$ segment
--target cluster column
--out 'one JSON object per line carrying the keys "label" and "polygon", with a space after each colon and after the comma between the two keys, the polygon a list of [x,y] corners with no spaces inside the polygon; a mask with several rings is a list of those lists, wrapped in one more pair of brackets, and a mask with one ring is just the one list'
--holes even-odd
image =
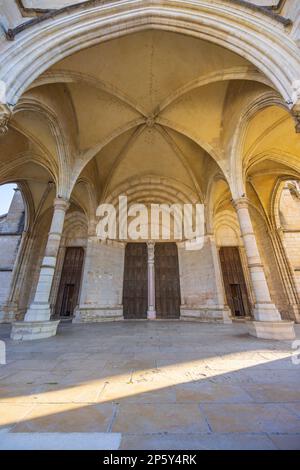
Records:
{"label": "cluster column", "polygon": [[147,317],[150,321],[156,319],[155,298],[155,243],[150,242],[147,243],[148,251],[148,304]]}
{"label": "cluster column", "polygon": [[24,322],[15,322],[13,326],[11,335],[12,339],[39,339],[55,335],[59,321],[50,321],[51,313],[50,301],[50,296],[55,270],[60,243],[62,235],[66,211],[68,210],[69,202],[61,197],[54,200],[54,209],[52,221],[44,256],[42,263],[38,282],[33,302],[25,315]]}
{"label": "cluster column", "polygon": [[281,316],[271,299],[269,290],[257,244],[249,211],[249,201],[245,196],[234,201],[234,205],[236,209],[239,221],[240,228],[244,243],[253,290],[255,298],[255,304],[253,312],[255,321],[249,323],[249,330],[250,334],[263,338],[278,339],[290,339],[295,337],[293,322],[282,321]]}

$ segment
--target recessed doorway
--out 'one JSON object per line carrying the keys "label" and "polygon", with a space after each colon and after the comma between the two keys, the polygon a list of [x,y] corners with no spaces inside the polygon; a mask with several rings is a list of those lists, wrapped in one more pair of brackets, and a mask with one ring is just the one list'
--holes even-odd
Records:
{"label": "recessed doorway", "polygon": [[148,256],[146,243],[127,243],[125,251],[124,280],[123,291],[123,309],[124,319],[147,319],[148,295],[148,277],[147,264]]}
{"label": "recessed doorway", "polygon": [[76,305],[77,305],[81,281],[84,256],[84,249],[81,247],[68,247],[66,250],[62,272],[59,288],[57,299],[55,312],[58,317],[68,318],[73,316]]}
{"label": "recessed doorway", "polygon": [[156,303],[156,312],[157,318],[163,318],[168,319],[180,317],[180,286],[179,275],[178,252],[176,243],[155,243],[155,281]]}

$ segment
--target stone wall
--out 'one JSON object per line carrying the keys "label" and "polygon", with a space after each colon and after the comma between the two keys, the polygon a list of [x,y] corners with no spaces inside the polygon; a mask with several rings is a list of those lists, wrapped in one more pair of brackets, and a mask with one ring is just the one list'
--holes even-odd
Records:
{"label": "stone wall", "polygon": [[196,319],[202,321],[218,321],[220,322],[229,321],[229,309],[224,307],[224,291],[221,277],[219,261],[217,257],[217,253],[209,237],[206,237],[203,248],[200,250],[190,251],[185,249],[184,245],[178,248],[181,295],[181,319]]}
{"label": "stone wall", "polygon": [[84,270],[79,307],[76,312],[76,316],[73,322],[92,322],[118,320],[123,318],[122,298],[123,288],[124,260],[125,249],[123,245],[118,243],[110,243],[112,244],[101,243],[97,238],[89,237],[87,246],[84,266]]}
{"label": "stone wall", "polygon": [[298,294],[300,298],[300,183],[292,182],[288,182],[284,188],[283,188],[280,200],[279,212],[280,220],[280,231],[284,248],[285,248],[287,257],[291,266],[295,281]]}
{"label": "stone wall", "polygon": [[24,205],[22,196],[20,191],[16,190],[10,206],[9,211],[6,216],[2,217],[0,223],[0,321],[7,321],[12,319],[13,313],[9,311],[8,305],[10,294],[15,262],[17,256],[22,234],[24,226]]}

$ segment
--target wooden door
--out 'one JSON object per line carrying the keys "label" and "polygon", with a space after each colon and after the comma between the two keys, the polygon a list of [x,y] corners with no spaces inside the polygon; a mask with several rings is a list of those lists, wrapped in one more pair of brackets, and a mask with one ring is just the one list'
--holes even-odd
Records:
{"label": "wooden door", "polygon": [[147,251],[147,245],[144,243],[129,243],[126,245],[125,256],[124,277],[123,294],[123,310],[125,319],[143,319],[147,318],[148,296],[147,262],[148,258]]}
{"label": "wooden door", "polygon": [[247,290],[244,277],[240,256],[238,247],[221,247],[219,252],[223,277],[225,290],[227,301],[233,315],[238,317],[250,315],[250,307]]}
{"label": "wooden door", "polygon": [[77,304],[79,293],[81,280],[84,255],[84,251],[82,247],[68,247],[66,250],[59,288],[55,310],[56,316],[63,317],[71,317]]}
{"label": "wooden door", "polygon": [[179,276],[178,253],[176,243],[155,243],[155,277],[156,299],[156,306],[157,318],[179,318],[180,314],[180,285]]}

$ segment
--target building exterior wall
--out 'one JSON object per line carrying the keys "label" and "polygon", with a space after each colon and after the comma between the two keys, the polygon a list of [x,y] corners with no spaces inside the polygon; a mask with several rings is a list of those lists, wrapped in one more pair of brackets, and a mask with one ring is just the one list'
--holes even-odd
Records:
{"label": "building exterior wall", "polygon": [[8,213],[4,216],[1,217],[0,224],[0,322],[5,321],[10,319],[11,315],[6,311],[9,303],[15,264],[24,226],[25,209],[21,192],[16,190],[11,203]]}
{"label": "building exterior wall", "polygon": [[300,298],[300,186],[299,182],[290,181],[284,186],[280,200],[279,213],[280,222],[281,226],[279,230],[286,253],[288,259],[293,273],[298,294]]}

